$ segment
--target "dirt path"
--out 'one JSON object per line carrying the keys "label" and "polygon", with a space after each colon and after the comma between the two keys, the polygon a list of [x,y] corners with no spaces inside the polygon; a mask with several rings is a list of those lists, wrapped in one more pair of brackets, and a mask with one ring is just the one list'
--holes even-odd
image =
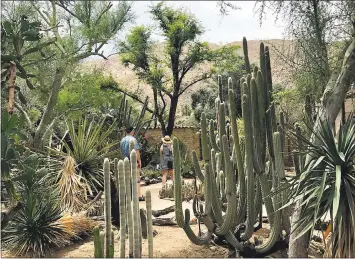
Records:
{"label": "dirt path", "polygon": [[[211,258],[222,258],[227,256],[228,251],[224,248],[211,246],[198,246],[193,244],[188,238],[183,230],[176,226],[153,226],[153,229],[159,233],[153,238],[154,252],[154,257],[175,257],[196,258],[200,257]],[[59,250],[53,252],[47,257],[54,258],[76,258],[83,257],[85,258],[94,257],[94,245],[92,239],[80,241],[70,246],[62,248]],[[142,186],[142,194],[145,194],[146,190],[150,190],[152,195],[152,210],[163,209],[169,206],[174,205],[174,201],[160,199],[158,196],[161,183],[147,186]],[[148,257],[148,241],[143,239],[143,246],[142,257]],[[118,232],[114,230],[115,238],[115,257],[118,257],[119,245],[119,241],[117,240]],[[192,203],[184,202],[183,205],[183,209],[189,208],[192,212]],[[6,252],[2,252],[2,257],[15,257]],[[193,225],[192,227],[197,234],[198,232],[198,225]],[[176,214],[173,212],[169,214],[161,217],[172,217]],[[145,202],[140,202],[140,208],[146,208]],[[128,239],[126,242],[126,249],[128,245]]]}

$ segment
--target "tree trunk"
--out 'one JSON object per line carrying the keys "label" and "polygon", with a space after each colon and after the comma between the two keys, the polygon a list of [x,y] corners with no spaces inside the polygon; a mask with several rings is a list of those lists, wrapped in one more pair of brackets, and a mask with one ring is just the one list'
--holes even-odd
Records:
{"label": "tree trunk", "polygon": [[16,65],[11,63],[10,70],[9,88],[8,105],[8,113],[11,115],[13,113],[14,107],[15,87],[16,73]]}
{"label": "tree trunk", "polygon": [[50,124],[54,109],[55,106],[57,102],[59,92],[62,85],[62,80],[64,76],[65,70],[63,67],[59,67],[61,68],[57,68],[52,85],[52,90],[45,110],[35,134],[33,141],[33,147],[36,148],[40,148],[42,141],[42,137],[47,128],[48,125]]}
{"label": "tree trunk", "polygon": [[171,99],[169,115],[168,121],[168,125],[165,134],[171,136],[173,132],[175,120],[176,113],[178,102],[179,97],[177,96],[173,96]]}
{"label": "tree trunk", "polygon": [[[344,57],[342,66],[340,71],[334,72],[329,80],[322,97],[322,105],[318,114],[314,127],[314,131],[317,132],[320,125],[320,121],[327,119],[330,124],[334,124],[335,119],[339,113],[349,87],[355,78],[355,39],[354,37],[346,52]],[[300,215],[298,210],[295,211],[292,217],[292,223],[289,252],[289,257],[294,258],[308,258],[308,254],[307,250],[310,236],[308,232],[296,240],[294,238],[300,233],[301,229],[294,231],[293,228],[295,222],[299,220]],[[316,144],[318,140],[312,134],[311,141]],[[306,164],[310,159],[309,153],[306,158]]]}

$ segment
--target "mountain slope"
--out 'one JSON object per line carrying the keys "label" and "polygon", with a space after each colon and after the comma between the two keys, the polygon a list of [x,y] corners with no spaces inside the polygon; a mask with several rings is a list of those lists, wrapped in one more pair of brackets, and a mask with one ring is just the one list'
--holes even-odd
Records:
{"label": "mountain slope", "polygon": [[[149,99],[153,100],[152,91],[149,85],[137,79],[136,75],[131,68],[125,67],[123,65],[120,61],[120,56],[117,54],[108,58],[108,60],[101,59],[93,60],[89,60],[82,63],[83,68],[87,71],[94,68],[102,70],[106,75],[111,75],[122,88],[132,93],[136,93],[143,100],[145,96],[149,96]],[[264,42],[265,46],[269,46],[273,79],[273,84],[287,84],[287,79],[289,75],[287,73],[287,67],[285,67],[282,60],[278,58],[280,54],[284,55],[291,45],[292,41],[278,40],[269,40]],[[180,114],[182,109],[185,105],[191,106],[191,99],[190,97],[192,93],[205,86],[208,82],[204,81],[198,83],[186,91],[180,98],[177,113]],[[259,65],[259,55],[260,41],[248,41],[248,49],[250,62]],[[201,74],[201,70],[207,69],[208,64],[204,64],[203,66],[191,71],[185,82],[188,82],[191,77],[197,76],[197,73]],[[163,44],[159,44],[156,48],[156,52],[159,57],[163,54],[159,50],[163,49]],[[242,46],[242,42],[243,41],[236,41],[228,44],[229,45],[237,45]],[[216,48],[222,45],[210,44],[210,48]],[[242,47],[239,49],[240,55],[243,55]],[[150,106],[152,107],[153,103],[151,101]],[[281,53],[278,52],[282,49]]]}

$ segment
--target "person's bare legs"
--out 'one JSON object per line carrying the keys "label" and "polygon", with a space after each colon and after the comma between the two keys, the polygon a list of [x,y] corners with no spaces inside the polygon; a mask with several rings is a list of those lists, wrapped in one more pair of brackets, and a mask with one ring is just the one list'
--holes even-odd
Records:
{"label": "person's bare legs", "polygon": [[166,183],[168,170],[162,170],[162,185],[164,186]]}
{"label": "person's bare legs", "polygon": [[169,172],[170,177],[172,182],[174,182],[174,170],[172,169],[170,169]]}

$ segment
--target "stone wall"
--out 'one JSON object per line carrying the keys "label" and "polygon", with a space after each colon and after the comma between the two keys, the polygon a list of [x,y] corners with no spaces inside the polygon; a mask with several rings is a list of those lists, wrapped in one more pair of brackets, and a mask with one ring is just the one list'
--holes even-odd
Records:
{"label": "stone wall", "polygon": [[[196,133],[200,130],[198,128],[188,127],[182,127],[180,128],[175,128],[173,134],[176,137],[184,143],[190,151],[196,150],[198,158],[200,157],[200,142],[199,135]],[[159,128],[155,128],[157,129],[148,129],[145,135],[145,137],[149,145],[158,144],[162,144],[161,140],[162,136],[161,129]]]}

